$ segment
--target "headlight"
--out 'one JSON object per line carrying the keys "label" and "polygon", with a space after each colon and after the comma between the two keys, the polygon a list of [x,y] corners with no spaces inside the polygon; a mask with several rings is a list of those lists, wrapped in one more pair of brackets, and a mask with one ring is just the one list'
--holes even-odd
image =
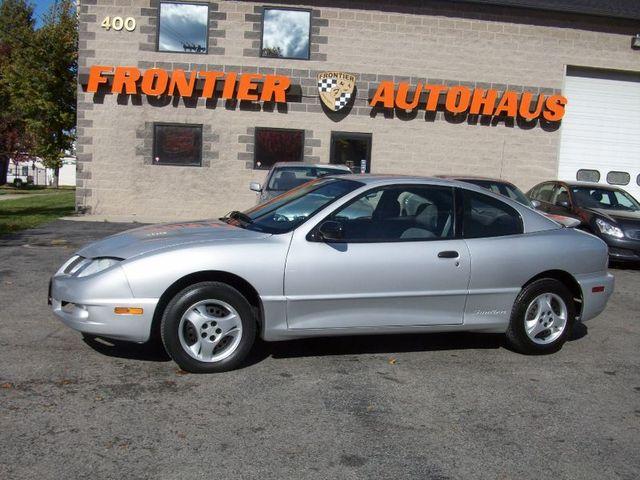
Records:
{"label": "headlight", "polygon": [[598,218],[595,222],[597,226],[601,233],[617,238],[623,238],[624,234],[622,230],[618,227],[612,225],[604,220]]}
{"label": "headlight", "polygon": [[107,257],[88,259],[79,257],[76,261],[72,262],[67,268],[65,272],[66,273],[72,276],[83,277],[95,274],[117,264],[122,260],[118,258],[111,258]]}

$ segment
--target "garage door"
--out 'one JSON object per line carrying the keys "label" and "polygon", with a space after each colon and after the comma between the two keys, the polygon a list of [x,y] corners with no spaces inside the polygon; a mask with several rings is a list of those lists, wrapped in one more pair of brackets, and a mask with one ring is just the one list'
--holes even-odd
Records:
{"label": "garage door", "polygon": [[568,100],[565,117],[562,122],[558,177],[563,180],[577,180],[597,181],[604,184],[615,184],[625,189],[636,198],[640,200],[640,73],[631,73],[569,67],[567,71],[564,93]]}

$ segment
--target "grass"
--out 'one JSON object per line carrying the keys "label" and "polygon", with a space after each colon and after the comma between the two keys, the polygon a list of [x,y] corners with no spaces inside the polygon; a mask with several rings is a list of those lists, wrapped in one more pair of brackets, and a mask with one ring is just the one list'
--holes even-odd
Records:
{"label": "grass", "polygon": [[0,235],[34,227],[74,212],[75,196],[75,190],[62,190],[60,191],[50,190],[45,193],[20,199],[0,200]]}
{"label": "grass", "polygon": [[[7,194],[46,194],[58,191],[49,187],[41,186],[27,185],[20,188],[16,188],[9,184],[5,184],[7,185],[0,186],[0,196]],[[65,191],[73,190],[75,187],[68,187],[64,186],[58,189]]]}

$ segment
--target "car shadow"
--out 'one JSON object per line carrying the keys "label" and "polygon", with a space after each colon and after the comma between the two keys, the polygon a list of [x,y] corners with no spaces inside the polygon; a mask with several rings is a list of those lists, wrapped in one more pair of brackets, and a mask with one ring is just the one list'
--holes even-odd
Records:
{"label": "car shadow", "polygon": [[626,262],[622,262],[610,261],[609,264],[609,268],[612,269],[619,270],[623,270],[640,271],[640,263]]}
{"label": "car shadow", "polygon": [[86,335],[83,338],[84,343],[97,352],[110,357],[126,359],[130,359],[153,362],[166,362],[171,360],[160,343],[152,341],[142,344],[90,336]]}

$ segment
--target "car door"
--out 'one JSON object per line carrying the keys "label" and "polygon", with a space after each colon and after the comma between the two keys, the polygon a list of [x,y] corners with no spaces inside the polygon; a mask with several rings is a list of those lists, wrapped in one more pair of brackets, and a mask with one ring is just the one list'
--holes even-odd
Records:
{"label": "car door", "polygon": [[489,331],[495,328],[502,328],[508,321],[514,301],[521,288],[520,264],[533,254],[530,243],[522,241],[524,230],[522,219],[517,210],[504,202],[495,198],[478,192],[460,189],[458,193],[459,202],[462,206],[462,214],[460,220],[460,229],[469,251],[471,260],[469,289],[464,318],[465,325],[481,327]]}
{"label": "car door", "polygon": [[[294,233],[285,269],[284,291],[287,301],[287,326],[292,329],[368,328],[455,324],[462,323],[469,276],[470,257],[465,242],[456,237],[453,188],[420,184],[402,186],[394,185],[367,190],[314,225],[299,229]],[[324,241],[318,232],[325,221],[338,222],[344,237],[338,241]]]}

